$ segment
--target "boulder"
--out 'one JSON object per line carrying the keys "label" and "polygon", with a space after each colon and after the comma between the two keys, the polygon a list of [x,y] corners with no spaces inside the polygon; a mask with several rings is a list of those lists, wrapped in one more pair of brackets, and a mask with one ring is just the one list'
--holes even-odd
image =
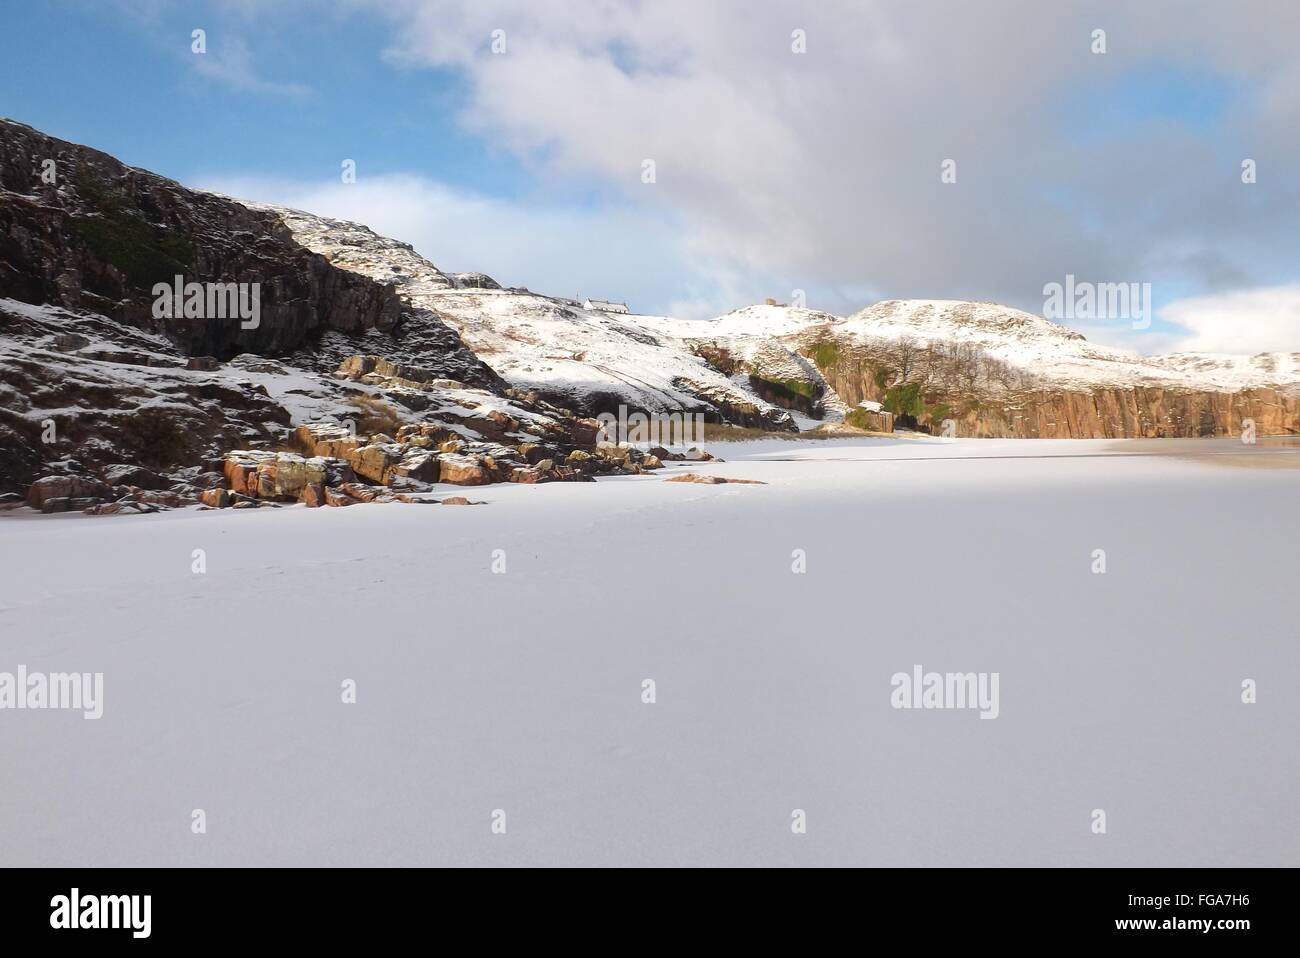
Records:
{"label": "boulder", "polygon": [[228,453],[223,462],[223,472],[227,484],[232,492],[244,495],[256,496],[258,485],[257,473],[259,464],[269,459],[274,459],[274,453],[238,450]]}
{"label": "boulder", "polygon": [[345,458],[353,451],[363,444],[351,429],[342,424],[326,422],[300,425],[293,436],[297,444],[302,448],[312,452],[315,456]]}
{"label": "boulder", "polygon": [[474,456],[455,454],[444,454],[438,458],[439,482],[461,485],[474,485],[489,484],[492,480],[490,464]]}
{"label": "boulder", "polygon": [[209,507],[218,509],[227,508],[231,505],[231,497],[229,492],[223,488],[213,488],[202,491],[199,496],[200,503]]}
{"label": "boulder", "polygon": [[345,459],[327,458],[325,462],[326,474],[325,481],[326,485],[337,486],[350,482],[357,482],[357,476]]}
{"label": "boulder", "polygon": [[258,494],[260,498],[278,498],[297,499],[308,484],[324,484],[327,470],[325,459],[320,457],[306,459],[299,455],[291,453],[278,453],[273,460],[266,460],[258,466]]}
{"label": "boulder", "polygon": [[121,500],[113,503],[102,503],[87,507],[83,510],[86,515],[118,515],[149,514],[161,511],[158,506],[144,502],[129,500]]}
{"label": "boulder", "polygon": [[423,482],[437,482],[439,477],[438,457],[435,453],[417,448],[408,448],[403,454],[401,460],[389,469],[386,478],[390,482],[399,476]]}
{"label": "boulder", "polygon": [[764,482],[756,480],[733,479],[717,476],[712,476],[684,473],[666,479],[667,482],[682,482],[704,484],[767,484]]}
{"label": "boulder", "polygon": [[356,504],[360,501],[340,489],[325,487],[324,492],[325,500],[325,504],[332,507],[338,507]]}
{"label": "boulder", "polygon": [[369,381],[381,385],[386,380],[401,380],[416,386],[429,383],[436,378],[434,372],[423,368],[389,360],[377,355],[359,355],[351,356],[340,363],[335,372],[336,377],[357,381]]}
{"label": "boulder", "polygon": [[389,443],[362,446],[351,451],[346,457],[348,462],[357,476],[379,484],[385,482],[389,468],[399,462],[402,457],[402,447]]}
{"label": "boulder", "polygon": [[389,485],[389,489],[396,493],[397,492],[409,493],[416,492],[426,492],[430,491],[432,487],[430,483],[409,478],[402,476],[393,476],[390,481]]}
{"label": "boulder", "polygon": [[618,462],[626,462],[632,459],[634,451],[632,447],[628,446],[620,446],[607,443],[602,443],[597,445],[597,454],[611,461]]}
{"label": "boulder", "polygon": [[515,448],[519,456],[524,459],[527,463],[535,465],[541,461],[551,457],[551,452],[546,447],[537,443],[525,442],[517,445]]}
{"label": "boulder", "polygon": [[43,509],[44,504],[51,499],[83,499],[98,500],[111,495],[111,489],[107,484],[91,477],[78,475],[74,476],[50,476],[39,479],[28,488],[27,503],[34,508]]}
{"label": "boulder", "polygon": [[173,491],[163,491],[145,490],[136,488],[132,490],[132,498],[140,502],[166,509],[178,508],[193,504],[197,501],[197,497],[188,497]]}
{"label": "boulder", "polygon": [[325,504],[326,499],[325,488],[322,483],[308,483],[303,489],[300,495],[301,501],[309,508],[315,508],[320,507]]}
{"label": "boulder", "polygon": [[53,337],[53,348],[61,352],[71,352],[85,348],[90,344],[90,340],[83,335],[72,333],[61,333]]}
{"label": "boulder", "polygon": [[382,491],[382,487],[374,487],[359,483],[344,483],[338,487],[339,491],[352,499],[363,502],[373,502]]}
{"label": "boulder", "polygon": [[55,497],[44,499],[40,507],[42,512],[48,514],[83,510],[99,504],[102,500],[92,497]]}
{"label": "boulder", "polygon": [[199,489],[211,489],[224,487],[226,480],[224,474],[220,471],[208,471],[199,473],[190,480],[189,485]]}
{"label": "boulder", "polygon": [[125,485],[154,490],[167,488],[169,484],[165,479],[152,471],[137,465],[125,464],[115,464],[105,467],[102,473],[104,481],[113,486]]}
{"label": "boulder", "polygon": [[686,459],[685,455],[679,452],[675,452],[663,447],[657,446],[652,446],[647,450],[647,454],[656,458],[662,462],[673,461],[682,461]]}
{"label": "boulder", "polygon": [[275,497],[277,493],[277,466],[274,460],[259,462],[254,481],[250,486],[249,493],[257,498],[269,500]]}

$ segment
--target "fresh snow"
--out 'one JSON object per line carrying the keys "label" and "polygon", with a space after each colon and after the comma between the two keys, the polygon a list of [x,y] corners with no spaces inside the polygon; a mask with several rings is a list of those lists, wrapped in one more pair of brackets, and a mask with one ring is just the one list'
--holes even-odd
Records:
{"label": "fresh snow", "polygon": [[[664,483],[662,474],[570,484],[439,489],[488,502],[476,507],[373,505],[331,510],[178,511],[128,519],[0,516],[4,563],[0,584],[1,669],[104,672],[104,717],[47,711],[0,712],[0,749],[9,786],[0,791],[0,862],[27,865],[1293,865],[1300,854],[1294,811],[1300,771],[1292,756],[1300,706],[1285,690],[1300,668],[1289,610],[1300,529],[1294,470],[1235,467],[1196,451],[1232,451],[1231,443],[895,439],[715,444],[725,463],[673,463],[669,469],[762,480],[766,486]],[[974,711],[900,711],[889,707],[892,674],[925,670],[1000,672],[1000,717],[983,722]],[[1258,705],[1239,701],[1244,678],[1259,682]],[[791,810],[807,811],[808,834],[791,834]],[[1108,835],[1090,833],[1094,808],[1106,809]],[[340,703],[340,682],[357,681],[357,704]],[[490,833],[493,810],[507,811],[507,835]],[[206,811],[208,834],[190,833],[194,808]],[[1107,550],[1108,574],[1090,572],[1097,548]],[[640,701],[645,678],[657,682],[657,704]],[[793,550],[806,552],[807,574],[791,574]],[[193,550],[206,550],[207,574],[192,573]],[[504,550],[506,574],[492,573],[493,550]]]}
{"label": "fresh snow", "polygon": [[1151,385],[1185,389],[1234,391],[1264,385],[1300,388],[1300,353],[1263,354],[1250,357],[1200,353],[1194,360],[1184,355],[1148,356],[1089,343],[1080,333],[1037,316],[996,304],[949,301],[885,301],[865,308],[836,326],[859,339],[894,340],[907,336],[919,343],[952,341],[976,343],[993,357],[1030,372],[1045,383],[1068,387]]}
{"label": "fresh snow", "polygon": [[612,390],[651,410],[697,403],[701,388],[725,389],[733,401],[741,397],[765,410],[772,408],[746,387],[728,381],[691,352],[691,340],[724,340],[735,355],[770,360],[821,331],[888,345],[906,337],[918,342],[971,342],[997,359],[1033,375],[1043,387],[1084,390],[1102,386],[1146,386],[1204,391],[1237,391],[1263,386],[1300,391],[1300,352],[1240,356],[1224,354],[1183,354],[1148,356],[1091,343],[1074,330],[1029,313],[996,304],[938,300],[891,300],[873,304],[848,317],[788,305],[751,305],[712,320],[683,320],[664,316],[614,315],[580,309],[569,301],[524,290],[463,288],[406,244],[380,236],[360,225],[276,207],[248,204],[277,211],[299,241],[337,265],[395,285],[415,307],[437,311],[485,361],[513,385],[580,397]]}
{"label": "fresh snow", "polygon": [[570,399],[577,406],[594,393],[623,395],[631,408],[652,411],[700,407],[704,392],[738,403],[749,403],[783,418],[786,414],[738,386],[680,345],[667,346],[633,316],[585,310],[566,300],[540,295],[524,289],[462,288],[406,244],[379,236],[364,226],[281,208],[249,203],[257,208],[276,210],[300,244],[328,258],[334,265],[394,285],[412,307],[431,311],[456,330],[466,344],[512,385]]}
{"label": "fresh snow", "polygon": [[[345,401],[344,390],[333,377],[285,366],[283,373],[255,372],[228,362],[211,371],[187,370],[185,360],[165,338],[129,327],[97,314],[71,312],[54,306],[28,304],[0,297],[0,308],[36,321],[49,328],[86,337],[88,345],[76,350],[60,351],[29,339],[0,336],[0,357],[14,362],[37,361],[58,372],[64,382],[75,383],[85,379],[85,371],[95,374],[97,388],[85,390],[90,395],[97,393],[105,380],[121,387],[120,398],[126,408],[94,410],[107,415],[134,415],[146,408],[187,408],[187,401],[164,397],[136,398],[133,390],[145,395],[171,383],[222,382],[232,387],[248,384],[265,388],[267,394],[290,413],[292,425],[355,413],[355,407]],[[36,424],[48,418],[70,418],[90,411],[88,406],[56,407],[33,405],[23,414]],[[158,364],[147,366],[94,358],[98,349],[110,354],[128,349]],[[347,392],[376,394],[380,390],[358,383],[346,383]],[[97,326],[111,335],[96,333]]]}

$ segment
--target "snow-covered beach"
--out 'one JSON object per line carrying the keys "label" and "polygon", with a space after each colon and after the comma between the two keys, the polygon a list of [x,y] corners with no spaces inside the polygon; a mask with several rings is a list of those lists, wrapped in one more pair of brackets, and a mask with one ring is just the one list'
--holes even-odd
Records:
{"label": "snow-covered beach", "polygon": [[[103,717],[87,722],[78,711],[13,710],[0,725],[7,786],[0,794],[0,860],[11,865],[1286,865],[1300,854],[1295,805],[1300,770],[1291,759],[1300,711],[1280,690],[1300,679],[1300,654],[1288,606],[1295,580],[1300,471],[1239,468],[1228,457],[1151,455],[1151,442],[865,439],[711,445],[727,462],[671,464],[667,473],[579,482],[473,488],[483,506],[177,511],[131,518],[2,516],[1,671],[103,672]],[[999,673],[999,713],[891,708],[891,676],[913,671]],[[662,481],[682,471],[761,481],[766,485],[694,485]],[[1242,703],[1243,681],[1257,682],[1258,702]],[[206,833],[191,831],[193,810],[204,810]],[[1092,831],[1095,809],[1106,811],[1106,834]],[[795,810],[806,813],[806,835],[791,830]],[[355,681],[356,704],[342,702],[344,681]],[[495,811],[505,811],[505,834],[492,831]]]}

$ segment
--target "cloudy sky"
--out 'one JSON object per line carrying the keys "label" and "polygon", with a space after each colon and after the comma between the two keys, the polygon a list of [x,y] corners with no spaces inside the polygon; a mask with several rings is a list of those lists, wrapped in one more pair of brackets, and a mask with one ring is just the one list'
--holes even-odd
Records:
{"label": "cloudy sky", "polygon": [[[7,9],[0,44],[0,113],[194,185],[349,218],[410,242],[443,270],[483,270],[504,283],[556,294],[620,298],[639,311],[705,318],[769,296],[785,302],[802,289],[810,306],[844,314],[880,299],[912,297],[993,300],[1042,314],[1049,282],[1150,283],[1156,321],[1139,331],[1129,319],[1068,321],[1092,339],[1145,352],[1187,349],[1239,352],[1300,349],[1300,54],[1300,5],[1291,0],[1239,0],[1233,3],[1000,0],[856,0],[621,0],[230,0],[209,2],[54,0]],[[341,163],[355,160],[357,182],[341,183]],[[206,31],[206,53],[192,53],[193,30]],[[1256,183],[1243,183],[1243,161],[1253,160]]]}

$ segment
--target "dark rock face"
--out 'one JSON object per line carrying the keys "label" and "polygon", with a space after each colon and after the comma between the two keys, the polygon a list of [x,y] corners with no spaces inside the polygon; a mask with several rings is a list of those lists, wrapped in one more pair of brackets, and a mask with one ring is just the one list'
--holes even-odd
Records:
{"label": "dark rock face", "polygon": [[821,418],[823,411],[820,401],[820,392],[816,395],[807,395],[802,390],[812,393],[813,389],[800,382],[788,383],[766,379],[758,375],[751,373],[748,378],[750,388],[765,401],[780,407],[799,411],[813,418]]}
{"label": "dark rock face", "polygon": [[9,493],[18,493],[22,491],[39,476],[42,457],[33,438],[15,429],[6,422],[0,421],[0,492]]}
{"label": "dark rock face", "polygon": [[[124,165],[104,153],[50,137],[22,124],[0,119],[0,297],[92,311],[149,332],[166,334],[185,355],[226,359],[243,352],[279,357],[312,346],[329,331],[354,336],[377,333],[394,341],[421,337],[420,361],[445,376],[480,385],[499,385],[497,377],[463,345],[455,332],[426,313],[417,316],[398,297],[393,287],[339,268],[297,244],[274,211],[250,208],[234,200],[188,189],[166,178]],[[259,325],[243,329],[239,318],[154,318],[154,284],[172,283],[178,274],[188,283],[259,283]],[[46,160],[54,160],[55,183],[42,181]]]}
{"label": "dark rock face", "polygon": [[[116,468],[104,476],[111,483],[155,488],[162,484],[148,472],[196,463],[209,453],[257,438],[270,442],[289,425],[289,415],[262,387],[224,377],[200,375],[186,369],[185,360],[165,341],[101,317],[45,307],[34,310],[0,304],[0,491],[19,491],[46,472],[50,464],[72,458],[91,468]],[[75,352],[59,347],[58,339],[70,335],[84,346]]]}
{"label": "dark rock face", "polygon": [[[169,481],[153,474],[216,459],[227,449],[278,442],[289,431],[290,413],[248,374],[332,373],[341,359],[363,350],[418,363],[430,375],[500,393],[505,385],[434,311],[412,308],[390,284],[339,267],[297,243],[277,212],[189,189],[155,174],[126,166],[104,153],[54,138],[0,118],[0,492],[21,493],[43,476],[61,477],[66,461],[101,474],[113,490],[164,487]],[[155,284],[174,286],[179,275],[181,284],[257,284],[257,319],[155,315]],[[50,496],[58,508],[80,508],[85,495]]]}

